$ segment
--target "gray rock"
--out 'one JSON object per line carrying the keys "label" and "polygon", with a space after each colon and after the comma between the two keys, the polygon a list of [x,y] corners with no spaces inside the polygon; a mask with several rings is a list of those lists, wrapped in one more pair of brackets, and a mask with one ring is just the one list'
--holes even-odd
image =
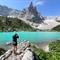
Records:
{"label": "gray rock", "polygon": [[31,51],[27,48],[25,51],[25,53],[22,59],[23,60],[33,60],[34,58],[32,51]]}
{"label": "gray rock", "polygon": [[34,57],[32,51],[30,50],[30,46],[28,49],[29,43],[30,45],[29,41],[23,41],[25,42],[20,42],[22,43],[18,44],[18,48],[16,53],[15,55],[12,51],[12,49],[8,50],[6,53],[1,56],[0,55],[0,60],[25,60],[23,59],[28,60],[33,60]]}

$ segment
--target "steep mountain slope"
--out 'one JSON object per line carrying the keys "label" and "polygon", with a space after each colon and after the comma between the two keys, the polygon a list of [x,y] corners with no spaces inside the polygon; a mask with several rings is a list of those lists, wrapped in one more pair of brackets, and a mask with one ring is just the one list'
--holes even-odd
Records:
{"label": "steep mountain slope", "polygon": [[9,32],[14,31],[36,31],[36,29],[35,29],[28,24],[27,24],[23,21],[21,19],[15,18],[11,18],[0,16],[0,31],[11,31]]}
{"label": "steep mountain slope", "polygon": [[[41,24],[39,24],[37,28],[43,30],[50,30],[55,27],[59,25],[60,25],[60,23],[55,21],[56,20],[51,19],[47,19],[43,21],[45,22]],[[57,30],[56,29],[56,31],[57,31]]]}
{"label": "steep mountain slope", "polygon": [[57,26],[52,29],[52,30],[56,31],[60,31],[60,25]]}

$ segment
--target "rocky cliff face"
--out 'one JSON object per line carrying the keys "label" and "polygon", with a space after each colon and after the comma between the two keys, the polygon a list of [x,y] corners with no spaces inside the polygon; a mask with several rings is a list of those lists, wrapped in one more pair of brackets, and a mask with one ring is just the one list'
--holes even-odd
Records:
{"label": "rocky cliff face", "polygon": [[32,51],[30,47],[28,47],[29,45],[29,41],[23,41],[25,42],[21,42],[18,46],[17,53],[15,55],[12,51],[12,49],[8,50],[6,53],[1,56],[0,55],[0,60],[33,60],[34,58]]}

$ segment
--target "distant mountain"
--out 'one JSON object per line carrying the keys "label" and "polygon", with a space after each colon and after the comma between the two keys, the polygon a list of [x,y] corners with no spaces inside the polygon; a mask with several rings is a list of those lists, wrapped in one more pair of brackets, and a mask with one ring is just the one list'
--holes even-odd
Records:
{"label": "distant mountain", "polygon": [[38,12],[36,7],[34,6],[33,5],[32,1],[28,8],[24,9],[23,10],[19,16],[26,19],[27,20],[37,23],[41,23],[43,21],[41,20],[45,20],[44,19]]}
{"label": "distant mountain", "polygon": [[17,13],[15,12],[19,12],[20,11],[15,9],[9,8],[6,6],[4,6],[0,5],[0,16],[7,16],[12,12]]}
{"label": "distant mountain", "polygon": [[12,11],[12,9],[7,7],[8,6],[4,6],[0,5],[0,15],[4,16],[8,16],[10,11]]}
{"label": "distant mountain", "polygon": [[30,6],[26,8],[21,11],[17,12],[15,11],[14,13],[14,11],[9,14],[9,16],[13,17],[17,17],[22,18],[29,21],[37,23],[41,23],[44,19],[42,15],[41,17],[41,14],[39,14],[36,7],[32,5],[34,4],[31,2],[31,4],[29,5]]}
{"label": "distant mountain", "polygon": [[23,9],[22,11],[15,9],[9,8],[5,6],[1,6],[0,4],[0,14],[1,16],[5,16],[13,18],[17,18],[27,24],[28,24],[35,29],[42,30],[50,30],[59,25],[60,25],[60,16],[46,16],[46,17],[41,15],[38,11],[36,6],[34,6],[32,2],[31,2],[29,6],[28,7]]}
{"label": "distant mountain", "polygon": [[41,23],[43,19],[44,21],[44,18],[40,15],[42,14],[39,14],[36,7],[32,5],[34,4],[31,2],[31,5],[30,3],[29,7],[26,8],[21,11],[16,9],[9,8],[6,6],[4,6],[0,5],[0,16],[6,16],[15,17],[19,18],[17,17],[22,18],[29,21],[37,23]]}

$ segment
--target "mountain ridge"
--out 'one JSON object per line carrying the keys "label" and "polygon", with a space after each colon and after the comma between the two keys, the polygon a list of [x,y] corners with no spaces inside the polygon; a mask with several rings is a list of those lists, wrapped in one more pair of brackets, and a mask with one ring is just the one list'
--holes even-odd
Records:
{"label": "mountain ridge", "polygon": [[26,8],[21,11],[20,12],[16,14],[13,12],[10,14],[8,15],[14,17],[24,18],[24,19],[35,23],[39,23],[43,22],[44,19],[43,16],[41,16],[38,12],[36,7],[32,5],[34,4],[31,2],[29,6],[29,7]]}
{"label": "mountain ridge", "polygon": [[20,10],[10,8],[4,5],[0,5],[0,16],[8,16],[9,15],[11,11],[16,10],[14,11],[18,11]]}
{"label": "mountain ridge", "polygon": [[26,20],[28,20],[35,23],[39,23],[44,22],[41,20],[44,20],[43,16],[41,16],[40,12],[39,14],[35,5],[34,7],[32,1],[29,6],[21,11],[16,9],[9,8],[6,6],[4,6],[0,5],[0,15],[3,16],[18,17],[23,18]]}
{"label": "mountain ridge", "polygon": [[[21,12],[20,10],[12,9],[10,8],[11,9],[9,13],[9,10],[8,7],[4,8],[7,9],[8,11],[5,11],[0,9],[2,12],[0,12],[1,16],[6,16],[10,18],[17,18],[23,21],[23,22],[25,22],[26,24],[28,24],[33,27],[34,29],[43,30],[44,32],[45,30],[50,30],[55,27],[57,26],[60,25],[60,22],[59,21],[60,21],[60,17],[58,16],[53,17],[53,16],[47,16],[46,17],[41,15],[37,10],[37,8],[35,6],[34,7],[32,1],[28,7],[22,10]],[[4,11],[4,12],[3,11]],[[3,12],[3,13],[2,12]],[[7,13],[6,12],[7,12]],[[2,14],[1,13],[2,13]]]}

